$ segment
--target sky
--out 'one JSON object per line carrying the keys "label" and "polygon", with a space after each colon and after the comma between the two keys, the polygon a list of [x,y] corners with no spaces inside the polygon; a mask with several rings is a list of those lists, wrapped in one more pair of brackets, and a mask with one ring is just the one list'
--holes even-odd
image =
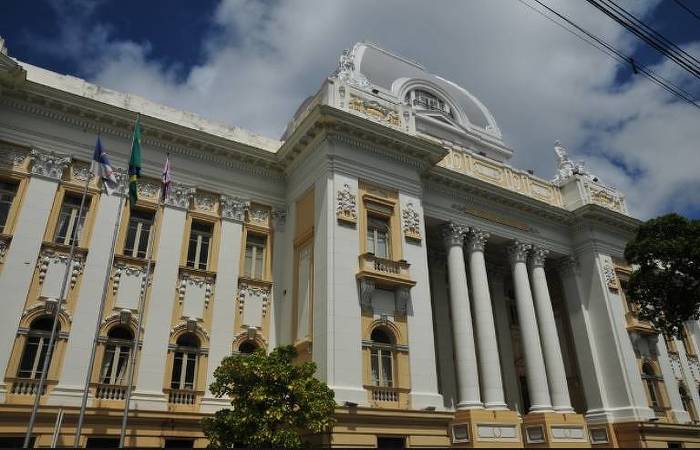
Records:
{"label": "sky", "polygon": [[[510,163],[549,180],[555,173],[554,140],[562,141],[574,160],[583,160],[601,181],[624,192],[630,213],[643,219],[673,211],[700,219],[700,110],[680,100],[623,65],[529,9],[522,2],[534,5],[534,0],[382,0],[214,0],[153,2],[128,0],[2,0],[0,30],[10,55],[23,61],[184,110],[278,139],[297,108],[335,68],[341,51],[359,41],[370,41],[423,64],[428,70],[466,88],[490,109],[514,154]],[[661,56],[583,0],[541,0],[636,60],[700,98],[700,81]],[[700,15],[700,2],[688,0],[614,0],[690,54],[700,60],[700,20],[678,6],[679,1]]]}

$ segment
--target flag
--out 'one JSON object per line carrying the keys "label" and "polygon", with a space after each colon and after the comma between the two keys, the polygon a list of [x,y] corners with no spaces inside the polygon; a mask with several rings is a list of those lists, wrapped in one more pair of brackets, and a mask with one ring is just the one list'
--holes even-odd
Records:
{"label": "flag", "polygon": [[129,194],[130,206],[134,207],[138,199],[137,185],[137,181],[141,174],[141,131],[140,118],[138,115],[136,121],[134,128],[131,155],[128,168],[129,182]]}
{"label": "flag", "polygon": [[162,174],[162,200],[165,200],[169,194],[171,189],[172,177],[171,167],[169,157],[169,153],[166,157],[164,168]]}
{"label": "flag", "polygon": [[93,173],[97,175],[102,181],[108,194],[110,194],[116,189],[118,184],[108,157],[102,146],[100,136],[98,135],[96,144],[93,156],[92,167],[91,169]]}

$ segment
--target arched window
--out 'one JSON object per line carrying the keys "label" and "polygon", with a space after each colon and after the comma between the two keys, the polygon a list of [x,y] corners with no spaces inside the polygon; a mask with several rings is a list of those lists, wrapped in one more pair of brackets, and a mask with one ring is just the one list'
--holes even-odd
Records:
{"label": "arched window", "polygon": [[182,389],[193,390],[195,385],[197,362],[200,345],[199,339],[192,333],[186,333],[179,337],[176,342],[176,348],[174,354],[171,382],[171,389]]}
{"label": "arched window", "polygon": [[258,345],[253,341],[248,340],[241,343],[238,348],[238,352],[241,354],[251,354],[257,350],[258,349]]}
{"label": "arched window", "polygon": [[388,387],[393,387],[394,383],[393,370],[393,337],[389,331],[383,328],[375,328],[372,332],[370,337],[371,343],[371,369],[372,383],[375,386]]}
{"label": "arched window", "polygon": [[406,94],[405,101],[416,108],[434,111],[438,111],[450,117],[454,117],[453,112],[448,104],[442,99],[430,92],[420,89],[414,89]]}
{"label": "arched window", "polygon": [[133,345],[134,336],[131,330],[124,326],[115,326],[109,330],[100,375],[100,384],[122,385],[125,383],[130,351]]}
{"label": "arched window", "polygon": [[[49,316],[45,316],[36,319],[30,324],[30,328],[28,332],[17,375],[18,378],[36,379],[41,378],[44,361],[48,352],[50,338],[53,322],[53,318]],[[57,324],[56,334],[60,333],[60,324]],[[54,347],[55,349],[56,340],[54,340]]]}
{"label": "arched window", "polygon": [[656,372],[653,366],[650,362],[645,362],[642,366],[642,378],[646,386],[649,399],[649,406],[653,409],[659,409],[663,407],[659,386],[659,382],[660,378]]}

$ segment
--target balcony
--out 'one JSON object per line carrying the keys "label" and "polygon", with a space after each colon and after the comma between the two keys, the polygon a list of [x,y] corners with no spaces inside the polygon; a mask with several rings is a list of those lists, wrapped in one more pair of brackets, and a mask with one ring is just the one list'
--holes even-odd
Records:
{"label": "balcony", "polygon": [[103,400],[124,400],[126,396],[127,386],[123,385],[105,384],[96,384],[95,398]]}
{"label": "balcony", "polygon": [[186,389],[166,389],[168,396],[168,403],[172,405],[195,405],[196,403],[199,392],[194,390]]}
{"label": "balcony", "polygon": [[[12,384],[10,392],[13,394],[20,395],[34,396],[37,393],[39,385],[39,379],[16,379]],[[42,388],[42,392],[41,395],[45,395],[47,388],[47,383],[45,383]]]}
{"label": "balcony", "polygon": [[658,334],[658,330],[656,330],[652,323],[648,321],[640,320],[637,316],[636,312],[630,311],[625,314],[626,323],[626,327],[628,331],[633,331],[637,332],[641,334],[647,334],[654,335]]}
{"label": "balcony", "polygon": [[408,389],[393,387],[386,387],[370,385],[365,385],[364,387],[368,392],[368,401],[371,406],[381,408],[404,408],[408,407]]}
{"label": "balcony", "polygon": [[359,256],[359,271],[357,275],[358,279],[368,278],[372,279],[377,287],[392,289],[396,289],[402,287],[410,288],[417,283],[411,279],[409,270],[410,264],[404,260],[395,261],[390,259],[382,258],[378,257],[371,253],[365,253]]}

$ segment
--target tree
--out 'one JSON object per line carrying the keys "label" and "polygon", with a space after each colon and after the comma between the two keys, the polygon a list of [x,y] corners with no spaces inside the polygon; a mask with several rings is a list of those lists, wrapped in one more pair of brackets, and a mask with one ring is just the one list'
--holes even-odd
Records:
{"label": "tree", "polygon": [[310,445],[304,439],[328,431],[335,421],[333,414],[335,409],[334,392],[324,383],[314,378],[315,364],[309,362],[298,365],[292,364],[297,353],[293,346],[278,347],[267,356],[261,348],[249,355],[228,356],[214,372],[215,380],[209,388],[216,397],[229,396],[233,409],[224,409],[216,412],[213,417],[202,419],[203,431],[214,447],[231,447],[235,444],[253,448],[272,447],[297,448]]}
{"label": "tree", "polygon": [[691,220],[676,214],[668,214],[648,221],[641,225],[634,240],[628,243],[625,250],[625,257],[635,268],[630,277],[627,294],[632,302],[637,306],[639,319],[651,321],[662,333],[670,336],[674,335],[680,338],[684,321],[700,318],[700,220]]}

